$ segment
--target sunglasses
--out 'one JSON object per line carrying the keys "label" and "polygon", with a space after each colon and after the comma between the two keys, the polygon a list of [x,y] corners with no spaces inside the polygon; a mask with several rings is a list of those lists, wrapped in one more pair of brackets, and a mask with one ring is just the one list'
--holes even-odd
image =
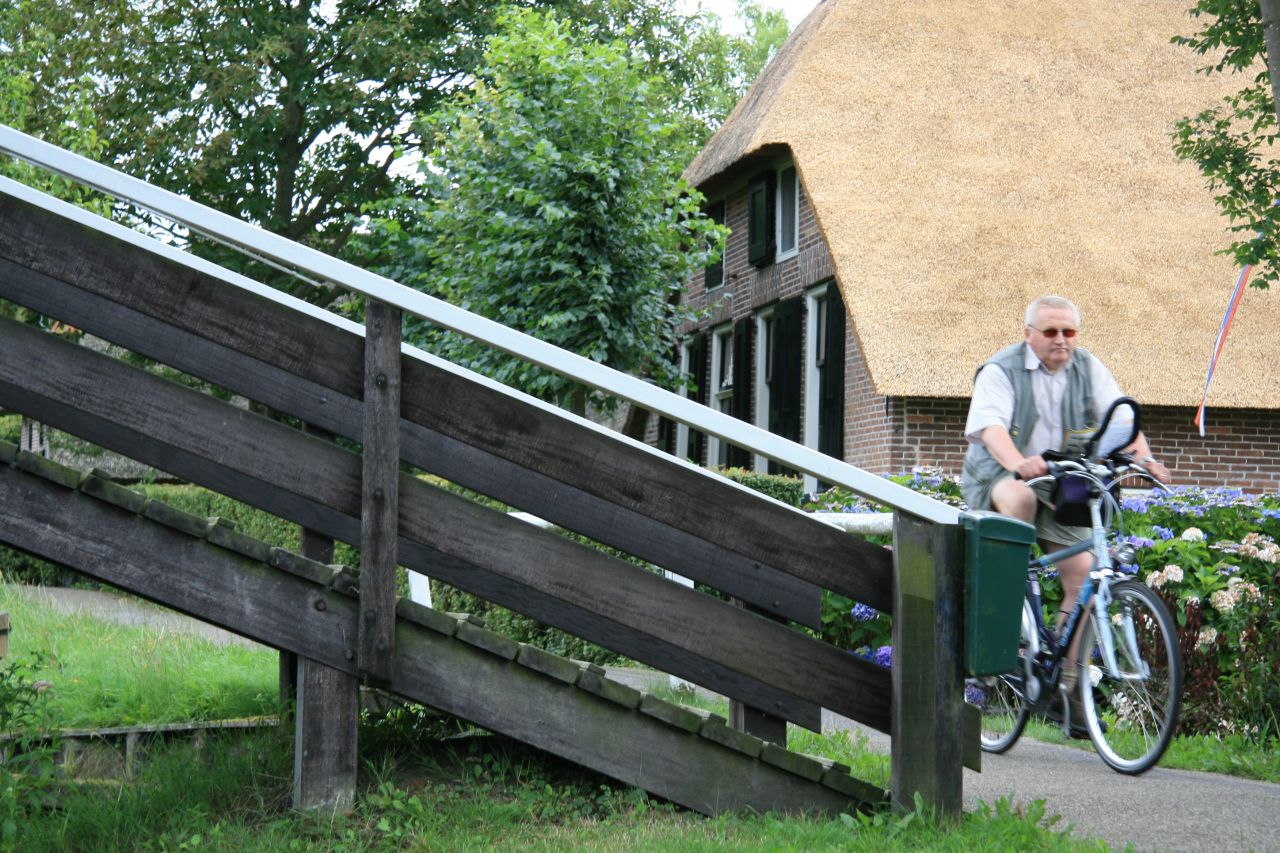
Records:
{"label": "sunglasses", "polygon": [[1060,334],[1067,339],[1073,338],[1078,334],[1078,329],[1066,328],[1061,329],[1055,328],[1048,328],[1046,329],[1035,329],[1041,334],[1047,338],[1055,338]]}

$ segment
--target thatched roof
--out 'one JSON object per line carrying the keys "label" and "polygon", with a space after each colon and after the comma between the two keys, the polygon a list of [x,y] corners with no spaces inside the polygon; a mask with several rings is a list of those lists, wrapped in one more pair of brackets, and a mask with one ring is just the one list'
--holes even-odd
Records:
{"label": "thatched roof", "polygon": [[[1054,292],[1075,300],[1085,312],[1081,344],[1104,359],[1127,392],[1150,404],[1186,406],[1197,404],[1215,335],[1237,272],[1230,259],[1214,254],[1231,240],[1196,167],[1174,158],[1170,136],[1175,119],[1197,113],[1240,82],[1197,75],[1205,60],[1169,39],[1195,30],[1184,0],[958,0],[931,3],[824,0],[798,28],[734,113],[685,172],[693,183],[711,190],[741,160],[789,146],[833,257],[836,275],[876,390],[892,396],[968,396],[975,366],[1004,343],[1022,338],[1022,308],[1037,295]],[[1210,407],[1280,407],[1280,294],[1250,290],[1240,309],[1210,393]]]}

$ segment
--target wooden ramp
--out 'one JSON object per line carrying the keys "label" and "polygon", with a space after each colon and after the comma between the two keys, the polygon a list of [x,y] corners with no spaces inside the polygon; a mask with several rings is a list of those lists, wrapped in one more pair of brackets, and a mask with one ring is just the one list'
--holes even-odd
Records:
{"label": "wooden ramp", "polygon": [[[848,768],[787,750],[726,726],[723,717],[699,714],[606,678],[600,667],[586,666],[513,641],[464,620],[403,600],[398,603],[390,689],[398,694],[527,743],[708,815],[740,809],[835,812],[884,801],[886,793],[850,777]],[[353,659],[359,604],[350,574],[241,535],[221,520],[195,517],[92,474],[82,474],[0,442],[0,541],[269,645],[291,651],[352,675],[360,675]]]}
{"label": "wooden ramp", "polygon": [[[819,730],[824,707],[893,736],[891,800],[909,808],[918,792],[943,815],[961,810],[961,765],[978,766],[976,714],[964,704],[961,635],[963,534],[957,511],[837,461],[518,334],[343,264],[1,127],[0,148],[138,200],[241,245],[363,294],[366,325],[358,325],[19,185],[0,178],[0,297],[201,381],[186,385],[34,327],[0,317],[0,406],[302,526],[301,553],[321,559],[337,540],[361,549],[359,596],[344,575],[140,498],[93,475],[83,478],[26,456],[6,459],[0,503],[0,540],[297,655],[299,721],[295,776],[295,805],[349,804],[356,764],[354,696],[362,678],[711,814],[732,808],[837,810],[884,794],[785,750],[788,723]],[[476,336],[628,399],[649,401],[660,413],[897,508],[892,552],[731,482],[400,343],[401,310]],[[393,598],[398,564],[731,698],[732,726],[694,718],[576,667]],[[893,615],[893,674],[816,638],[824,590]],[[518,520],[410,475],[421,470],[628,555],[630,561]],[[337,764],[335,788],[308,793],[309,764],[319,755]],[[653,566],[693,579],[701,590],[669,582]],[[233,406],[224,391],[256,402],[255,412]]]}

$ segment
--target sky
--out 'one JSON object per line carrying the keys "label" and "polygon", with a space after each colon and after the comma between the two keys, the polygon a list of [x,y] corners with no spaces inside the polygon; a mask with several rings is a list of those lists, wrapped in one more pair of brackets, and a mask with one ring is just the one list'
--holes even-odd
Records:
{"label": "sky", "polygon": [[[696,9],[699,4],[705,9],[718,15],[724,23],[724,29],[729,32],[740,31],[735,15],[736,11],[736,0],[683,0],[683,5],[690,10]],[[761,5],[771,8],[780,9],[786,14],[792,29],[817,5],[818,0],[761,0]]]}

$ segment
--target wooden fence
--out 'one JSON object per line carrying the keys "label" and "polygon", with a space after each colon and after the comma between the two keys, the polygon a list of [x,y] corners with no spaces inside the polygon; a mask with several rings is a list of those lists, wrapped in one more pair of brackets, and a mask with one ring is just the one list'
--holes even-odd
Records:
{"label": "wooden fence", "polygon": [[[0,192],[0,296],[307,424],[297,429],[11,320],[0,320],[0,405],[302,525],[302,554],[328,562],[335,539],[361,548],[357,636],[345,643],[355,671],[301,658],[283,680],[298,691],[296,800],[302,807],[349,797],[355,769],[355,698],[359,682],[395,684],[395,566],[405,566],[732,698],[741,728],[785,741],[785,722],[819,730],[823,707],[892,735],[892,800],[910,806],[917,792],[946,815],[961,810],[961,765],[977,766],[976,718],[964,703],[961,664],[962,534],[953,514],[935,513],[916,497],[895,518],[891,552],[722,479],[400,344],[401,306],[369,298],[364,329],[117,229],[5,183]],[[836,592],[894,615],[894,664],[891,673],[796,629],[818,627],[822,589]],[[420,469],[720,591],[745,609],[455,495],[402,471],[403,464]],[[358,454],[330,437],[361,443]]]}

